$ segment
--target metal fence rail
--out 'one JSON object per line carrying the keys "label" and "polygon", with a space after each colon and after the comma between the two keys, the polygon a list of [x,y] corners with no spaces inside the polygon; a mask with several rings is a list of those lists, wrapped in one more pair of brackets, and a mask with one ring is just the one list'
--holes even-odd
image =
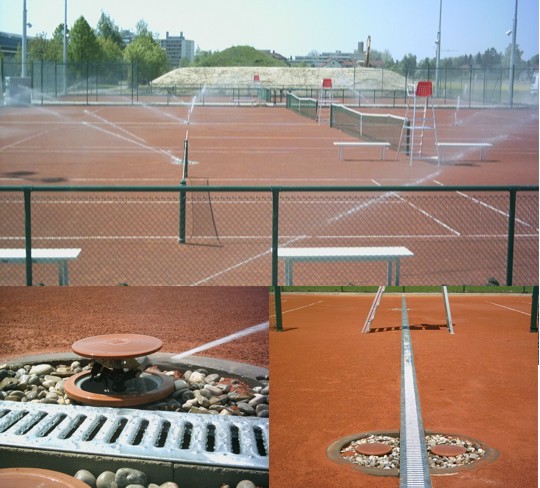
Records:
{"label": "metal fence rail", "polygon": [[[533,285],[537,283],[539,231],[538,226],[538,186],[508,187],[432,187],[426,186],[342,187],[218,187],[180,185],[172,187],[0,187],[0,249],[15,248],[27,250],[23,264],[0,258],[0,285],[58,285],[58,270],[55,264],[31,261],[32,249],[80,248],[80,255],[69,262],[69,285],[285,285],[285,265],[278,256],[278,248],[405,247],[414,255],[401,260],[400,285],[431,285],[438,283],[452,285],[484,285],[488,282],[510,285]],[[372,261],[339,261],[321,258],[316,261],[295,263],[294,285],[362,285],[385,284],[388,270],[384,262]],[[182,193],[186,204],[181,209]]]}

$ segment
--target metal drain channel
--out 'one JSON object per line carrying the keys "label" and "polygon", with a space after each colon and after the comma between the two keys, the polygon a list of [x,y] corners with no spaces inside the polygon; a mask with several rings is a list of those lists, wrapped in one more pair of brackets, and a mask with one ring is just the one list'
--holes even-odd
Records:
{"label": "metal drain channel", "polygon": [[73,452],[104,456],[114,456],[217,466],[268,470],[269,437],[268,420],[262,418],[194,414],[144,410],[52,405],[36,403],[21,403],[0,401],[0,446]]}
{"label": "metal drain channel", "polygon": [[400,454],[400,488],[431,488],[431,482],[427,452],[415,372],[413,351],[405,295],[402,296],[402,332],[401,411]]}

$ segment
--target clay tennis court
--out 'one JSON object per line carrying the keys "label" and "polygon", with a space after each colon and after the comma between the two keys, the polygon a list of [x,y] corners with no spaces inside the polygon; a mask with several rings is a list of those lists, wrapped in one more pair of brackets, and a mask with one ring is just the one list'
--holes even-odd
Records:
{"label": "clay tennis court", "polygon": [[[449,154],[451,161],[438,165],[434,160],[410,162],[390,149],[382,162],[377,149],[350,149],[342,162],[333,141],[352,139],[339,130],[311,121],[281,107],[239,107],[195,106],[190,116],[188,106],[37,106],[25,108],[3,108],[0,117],[0,185],[5,186],[85,186],[96,185],[177,186],[182,176],[183,142],[189,139],[189,185],[302,185],[365,185],[376,188],[382,185],[538,185],[538,112],[528,109],[436,110],[439,141],[484,141],[493,144],[482,161],[476,148]],[[139,284],[267,285],[270,281],[271,194],[211,193],[188,203],[188,246],[178,246],[178,195],[171,193],[141,194],[73,192],[35,193],[34,238],[39,245],[82,248],[81,256],[70,268],[72,285]],[[364,195],[359,202],[340,192],[331,202],[308,195],[294,196],[283,205],[280,245],[317,245],[311,234],[328,245],[381,245],[372,238],[396,240],[402,223],[407,221],[407,246],[421,241],[423,236],[438,242],[439,249],[434,253],[416,252],[414,262],[404,263],[403,274],[409,283],[464,282],[463,268],[455,263],[460,247],[452,242],[456,234],[471,241],[467,253],[477,256],[466,281],[483,284],[489,276],[504,274],[507,224],[507,202],[477,201],[475,195],[457,196],[458,201],[436,198],[416,203],[405,197],[388,203],[388,195]],[[515,283],[529,284],[530,259],[535,260],[538,240],[537,217],[537,192],[522,205],[528,212],[516,230],[522,255],[516,260]],[[3,222],[1,232],[4,247],[21,246],[22,222]],[[24,284],[24,266],[1,266],[1,284]],[[22,196],[2,191],[7,214],[20,216]],[[297,276],[307,285],[321,275],[325,285],[328,279],[316,267]],[[50,284],[55,281],[55,270],[42,267],[34,281]],[[484,251],[478,235],[491,237],[498,242],[491,254]],[[384,280],[385,270],[381,267],[368,272],[368,284]],[[441,255],[448,256],[448,264],[431,276],[426,274]],[[346,265],[332,274],[341,285],[351,281]],[[117,258],[137,255],[137,267]],[[403,213],[393,222],[380,216],[395,215],[398,205]],[[461,211],[457,217],[446,216],[449,208]],[[491,208],[487,214],[477,215],[478,207]],[[479,232],[476,223],[489,226]],[[403,116],[404,109],[389,110]],[[186,269],[186,263],[194,263],[194,269]],[[171,256],[168,263],[161,256]]]}
{"label": "clay tennis court", "polygon": [[[384,295],[368,334],[360,333],[375,295],[287,293],[283,295],[283,332],[270,331],[270,344],[273,382],[271,484],[285,488],[298,486],[323,487],[361,486],[370,487],[398,487],[398,477],[372,476],[329,459],[326,448],[343,437],[374,431],[400,431],[400,367],[402,316],[402,294]],[[538,335],[530,332],[531,295],[450,294],[450,302],[455,334],[451,335],[447,329],[442,295],[405,294],[405,298],[411,332],[418,391],[424,428],[434,432],[466,436],[480,441],[496,451],[496,459],[456,472],[430,476],[434,488],[468,487],[537,487],[537,413],[537,375]]]}
{"label": "clay tennis court", "polygon": [[[182,174],[179,162],[183,155],[183,141],[189,139],[189,159],[195,163],[189,170],[190,178],[207,180],[210,185],[321,185],[341,184],[374,185],[437,184],[525,185],[538,183],[538,114],[536,109],[461,109],[458,114],[460,124],[455,124],[456,111],[452,109],[437,109],[438,140],[480,141],[493,143],[483,163],[473,149],[454,154],[454,162],[439,167],[432,161],[415,161],[411,168],[403,154],[397,162],[395,151],[389,151],[384,162],[380,161],[378,149],[350,150],[345,161],[339,161],[333,141],[353,139],[339,131],[302,117],[282,107],[225,107],[195,106],[187,125],[190,106],[63,106],[3,107],[0,116],[1,132],[0,141],[0,184],[5,185],[134,185],[179,184]],[[403,116],[406,109],[366,109],[367,112],[390,113]]]}
{"label": "clay tennis court", "polygon": [[[0,346],[0,363],[24,356],[48,353],[71,352],[72,343],[85,338],[104,334],[119,333],[141,334],[156,337],[164,343],[161,352],[178,354],[227,336],[268,320],[268,293],[265,287],[190,287],[68,287],[3,287],[0,292],[0,305],[4,334]],[[268,368],[269,362],[267,330],[245,336],[199,353],[199,356],[223,359]]]}

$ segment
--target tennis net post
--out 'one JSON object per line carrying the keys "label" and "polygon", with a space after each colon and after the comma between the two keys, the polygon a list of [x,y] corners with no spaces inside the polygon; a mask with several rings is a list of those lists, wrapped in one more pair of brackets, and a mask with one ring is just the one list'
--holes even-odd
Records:
{"label": "tennis net post", "polygon": [[447,324],[450,334],[454,334],[453,325],[450,307],[448,295],[447,286],[443,284],[442,289],[445,311]]}

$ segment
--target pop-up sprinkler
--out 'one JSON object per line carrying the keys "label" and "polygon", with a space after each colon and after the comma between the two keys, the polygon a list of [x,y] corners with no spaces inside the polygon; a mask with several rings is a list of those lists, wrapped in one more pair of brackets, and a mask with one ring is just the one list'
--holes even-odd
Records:
{"label": "pop-up sprinkler", "polygon": [[71,398],[81,403],[95,406],[126,407],[146,404],[165,398],[174,391],[174,380],[169,376],[156,372],[144,371],[149,363],[146,356],[161,349],[163,341],[150,336],[134,334],[114,334],[89,337],[76,342],[71,347],[77,355],[94,359],[91,370],[76,374],[67,380],[64,386],[66,394]]}

